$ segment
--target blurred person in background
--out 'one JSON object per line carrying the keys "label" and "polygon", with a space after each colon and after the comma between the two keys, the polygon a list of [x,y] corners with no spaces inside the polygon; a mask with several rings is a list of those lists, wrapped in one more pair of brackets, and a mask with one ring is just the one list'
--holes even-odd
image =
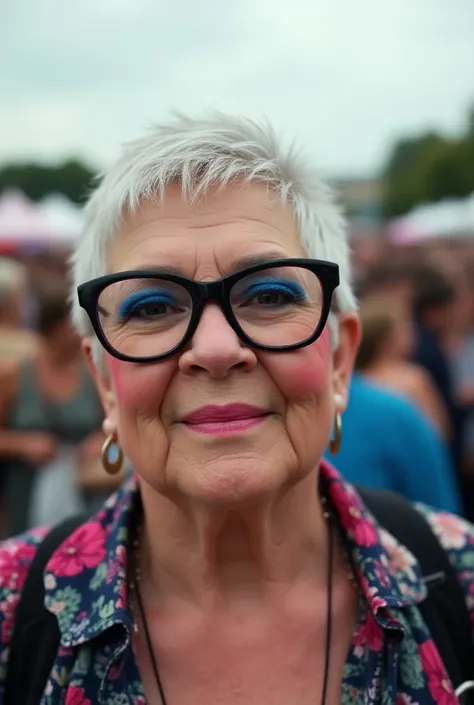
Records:
{"label": "blurred person in background", "polygon": [[[402,396],[371,382],[356,372],[351,381],[347,408],[343,415],[344,432],[337,458],[337,465],[342,475],[352,483],[363,486],[396,491],[413,501],[423,502],[438,509],[462,515],[462,506],[459,489],[449,453],[444,443],[432,425],[413,403]],[[325,457],[330,457],[328,450]]]}
{"label": "blurred person in background", "polygon": [[463,278],[464,284],[460,293],[460,315],[458,339],[452,349],[452,356],[456,391],[458,402],[465,414],[465,421],[462,451],[463,458],[461,472],[461,480],[467,517],[474,522],[474,262],[468,262],[463,267]]}
{"label": "blurred person in background", "polygon": [[413,279],[413,291],[412,308],[416,331],[416,340],[412,359],[427,371],[443,402],[448,416],[451,438],[450,447],[454,465],[459,474],[462,464],[464,421],[464,412],[457,400],[453,363],[450,354],[453,332],[456,324],[458,299],[456,285],[453,278],[436,266],[428,263],[424,263],[417,267],[416,275]]}
{"label": "blurred person in background", "polygon": [[382,259],[375,263],[364,272],[361,275],[358,283],[357,292],[360,299],[376,297],[390,298],[395,299],[402,304],[411,305],[413,294],[413,286],[414,270],[416,265],[413,262],[407,263],[404,258],[397,257]]}
{"label": "blurred person in background", "polygon": [[[0,377],[5,374],[14,366],[34,356],[38,348],[38,339],[35,334],[22,328],[27,300],[27,276],[26,271],[22,264],[10,258],[0,257]],[[3,508],[4,504],[3,497],[5,470],[5,459],[0,456],[0,505],[3,509],[0,513],[0,534],[5,535],[4,516]]]}
{"label": "blurred person in background", "polygon": [[0,365],[18,361],[30,357],[36,353],[38,348],[38,341],[37,336],[23,328],[23,323],[27,301],[27,288],[28,284],[26,271],[22,264],[12,259],[0,257]]}
{"label": "blurred person in background", "polygon": [[0,373],[0,456],[3,461],[6,528],[9,535],[24,531],[39,518],[49,523],[81,509],[93,509],[104,500],[105,484],[111,480],[97,471],[97,480],[94,484],[94,472],[104,438],[101,426],[103,419],[102,408],[94,385],[81,356],[79,339],[69,321],[68,291],[63,281],[50,280],[43,283],[39,298],[37,327],[41,342],[36,355],[3,368]]}
{"label": "blurred person in background", "polygon": [[415,332],[409,304],[398,297],[386,294],[369,297],[361,302],[360,313],[362,329],[362,337],[357,356],[355,367],[362,375],[376,384],[386,387],[409,397],[445,440],[450,436],[449,420],[441,398],[430,377],[424,368],[410,361],[415,345]]}

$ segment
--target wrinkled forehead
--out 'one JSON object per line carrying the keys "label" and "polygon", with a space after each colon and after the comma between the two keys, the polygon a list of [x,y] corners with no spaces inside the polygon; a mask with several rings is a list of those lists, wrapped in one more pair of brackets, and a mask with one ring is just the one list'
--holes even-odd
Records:
{"label": "wrinkled forehead", "polygon": [[108,254],[109,271],[121,271],[144,267],[163,266],[176,269],[188,276],[203,278],[217,278],[243,266],[268,259],[305,256],[292,208],[263,184],[229,184],[226,188],[209,192],[195,202],[186,202],[178,185],[168,188],[163,201],[143,200],[136,212],[125,216],[120,228],[110,242]]}

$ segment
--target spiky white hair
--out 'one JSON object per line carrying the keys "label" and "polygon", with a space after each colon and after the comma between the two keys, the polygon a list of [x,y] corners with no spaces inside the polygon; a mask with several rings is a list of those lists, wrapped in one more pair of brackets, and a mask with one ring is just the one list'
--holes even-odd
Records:
{"label": "spiky white hair", "polygon": [[[168,122],[154,126],[146,136],[125,146],[122,156],[103,177],[85,207],[83,236],[78,240],[72,260],[72,309],[73,321],[79,333],[84,336],[92,333],[88,317],[78,304],[76,290],[79,284],[107,273],[107,245],[119,227],[124,213],[132,215],[138,211],[144,199],[162,199],[171,183],[181,183],[184,202],[192,201],[213,187],[223,188],[234,179],[243,183],[258,182],[266,184],[281,200],[290,204],[299,229],[301,241],[309,257],[333,261],[339,265],[341,282],[335,294],[335,307],[339,313],[354,311],[357,307],[350,280],[350,256],[345,221],[330,189],[319,177],[314,168],[308,164],[292,146],[286,146],[267,123],[258,124],[250,120],[216,113],[201,117],[191,117],[176,113]],[[329,318],[333,343],[337,340],[337,321],[334,315]]]}

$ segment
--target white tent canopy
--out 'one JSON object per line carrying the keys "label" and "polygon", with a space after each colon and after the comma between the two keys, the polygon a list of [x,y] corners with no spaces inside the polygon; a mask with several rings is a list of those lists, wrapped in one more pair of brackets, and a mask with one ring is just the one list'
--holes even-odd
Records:
{"label": "white tent canopy", "polygon": [[474,237],[474,193],[470,197],[458,200],[450,199],[431,204],[423,204],[418,206],[405,216],[392,220],[387,229],[389,237],[393,242],[398,244],[422,242],[434,238],[457,237]]}
{"label": "white tent canopy", "polygon": [[54,236],[54,231],[47,217],[42,213],[40,208],[27,198],[21,191],[13,189],[3,192],[0,196],[0,242],[8,242],[22,244],[36,244],[46,242]]}
{"label": "white tent canopy", "polygon": [[82,227],[82,213],[80,208],[60,194],[52,194],[38,204],[34,203],[20,191],[15,189],[9,189],[0,194],[0,249],[9,249],[13,251],[18,249],[33,248],[47,249],[53,247],[68,247],[78,237]]}
{"label": "white tent canopy", "polygon": [[48,195],[39,205],[41,211],[51,226],[56,238],[67,242],[75,240],[79,236],[82,226],[82,214],[81,209],[60,193]]}

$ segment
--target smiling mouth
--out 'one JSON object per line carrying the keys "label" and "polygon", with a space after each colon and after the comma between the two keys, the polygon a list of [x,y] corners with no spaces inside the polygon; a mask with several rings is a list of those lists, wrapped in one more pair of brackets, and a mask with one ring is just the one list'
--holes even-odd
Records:
{"label": "smiling mouth", "polygon": [[191,430],[195,432],[207,435],[221,435],[232,434],[246,431],[261,425],[270,415],[266,410],[247,405],[239,404],[233,404],[222,406],[206,406],[187,416],[183,421],[184,425]]}
{"label": "smiling mouth", "polygon": [[261,424],[270,416],[266,414],[261,416],[244,418],[225,421],[211,421],[200,423],[186,423],[185,425],[191,430],[202,434],[211,435],[222,435],[236,433],[245,431],[255,427]]}

